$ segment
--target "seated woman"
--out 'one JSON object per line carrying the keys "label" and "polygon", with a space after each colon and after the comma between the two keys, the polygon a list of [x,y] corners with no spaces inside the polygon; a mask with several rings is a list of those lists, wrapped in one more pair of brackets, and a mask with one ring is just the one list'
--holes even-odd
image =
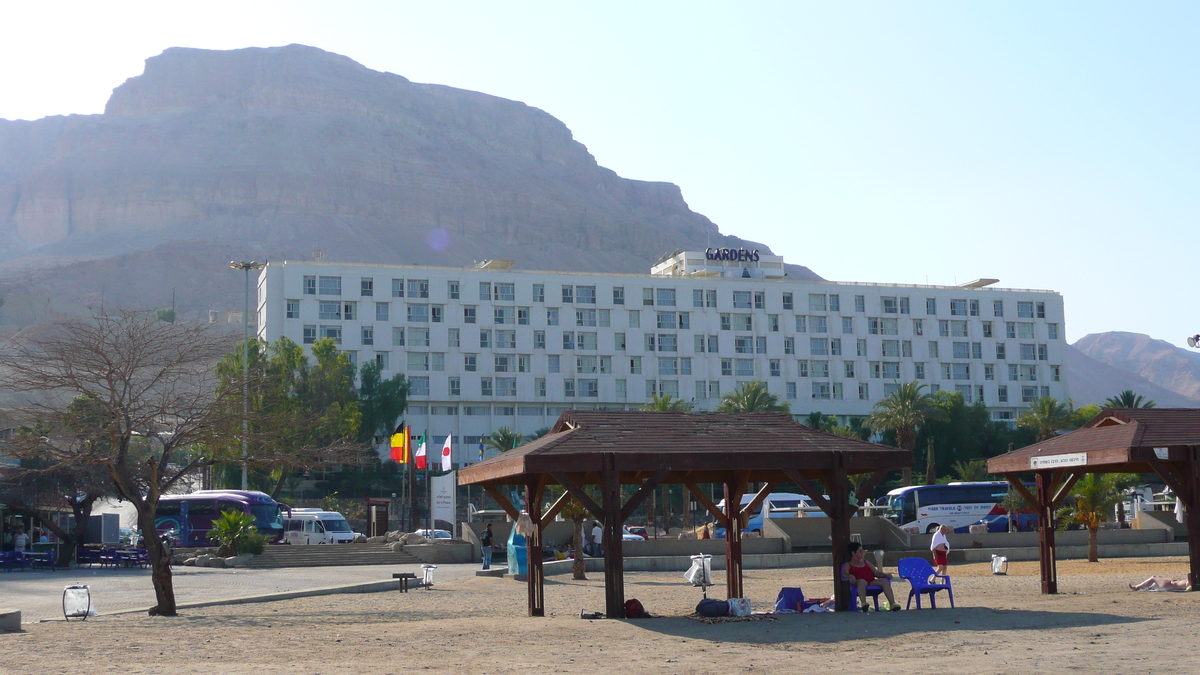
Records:
{"label": "seated woman", "polygon": [[1186,579],[1171,579],[1167,577],[1155,575],[1136,585],[1129,584],[1130,589],[1136,591],[1143,590],[1160,591],[1190,591],[1191,587]]}
{"label": "seated woman", "polygon": [[881,587],[886,597],[885,608],[891,611],[900,611],[900,606],[896,602],[890,582],[892,576],[877,569],[869,562],[865,560],[865,551],[860,542],[851,542],[848,547],[848,552],[852,560],[842,565],[842,576],[857,585],[860,604],[863,612],[871,611],[867,595],[867,586],[872,585],[877,585]]}

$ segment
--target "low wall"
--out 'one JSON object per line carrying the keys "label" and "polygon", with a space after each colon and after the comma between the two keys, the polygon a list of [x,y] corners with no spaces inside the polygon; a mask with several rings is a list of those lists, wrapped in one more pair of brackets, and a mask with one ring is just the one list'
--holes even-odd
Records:
{"label": "low wall", "polygon": [[1172,539],[1186,539],[1187,535],[1186,524],[1178,522],[1174,513],[1169,511],[1142,511],[1136,513],[1131,521],[1132,528],[1142,530],[1155,530],[1164,529],[1169,531]]}
{"label": "low wall", "polygon": [[[831,546],[831,522],[829,518],[806,517],[802,518],[775,518],[764,520],[764,530],[777,530],[791,540],[789,550],[797,548],[821,548]],[[916,547],[911,542],[912,536],[896,527],[891,521],[878,516],[856,517],[850,520],[850,531],[852,535],[859,535],[864,546],[869,549],[880,548],[888,549],[909,548]]]}
{"label": "low wall", "polygon": [[453,543],[451,544],[421,544],[407,545],[403,547],[404,552],[410,554],[427,564],[448,564],[471,563],[476,561],[474,550],[476,547],[469,543]]}

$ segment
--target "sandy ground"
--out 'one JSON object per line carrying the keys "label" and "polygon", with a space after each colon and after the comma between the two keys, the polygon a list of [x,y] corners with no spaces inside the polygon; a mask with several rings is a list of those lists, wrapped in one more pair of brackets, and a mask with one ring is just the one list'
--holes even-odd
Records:
{"label": "sandy ground", "polygon": [[[626,579],[627,597],[635,597],[660,618],[637,620],[579,620],[579,610],[603,611],[603,576],[593,573],[587,582],[552,576],[546,583],[547,618],[526,617],[526,585],[510,580],[474,577],[447,581],[430,590],[322,597],[191,610],[176,618],[153,618],[140,615],[103,616],[85,622],[32,624],[25,633],[0,635],[0,673],[238,673],[304,675],[399,673],[413,671],[492,673],[567,672],[755,673],[839,671],[961,673],[1200,673],[1200,654],[1186,646],[1200,638],[1200,593],[1133,593],[1125,585],[1154,574],[1186,575],[1185,558],[1060,562],[1060,595],[1040,596],[1036,563],[1012,563],[1008,577],[994,577],[986,564],[952,567],[957,609],[781,616],[780,620],[708,625],[686,618],[701,595],[676,573],[628,573]],[[770,610],[779,587],[801,585],[810,597],[831,594],[831,571],[821,568],[746,571],[745,588],[757,612]]]}

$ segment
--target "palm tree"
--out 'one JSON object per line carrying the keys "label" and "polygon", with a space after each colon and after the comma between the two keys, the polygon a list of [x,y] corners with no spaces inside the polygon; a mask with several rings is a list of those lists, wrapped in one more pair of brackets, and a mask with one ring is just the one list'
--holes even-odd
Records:
{"label": "palm tree", "polygon": [[1113,512],[1114,506],[1124,499],[1124,491],[1138,483],[1138,476],[1131,474],[1087,474],[1077,482],[1070,493],[1073,503],[1062,507],[1056,515],[1060,519],[1060,527],[1074,522],[1087,528],[1089,533],[1088,544],[1088,562],[1098,562],[1098,532],[1101,522],[1107,521],[1109,514]]}
{"label": "palm tree", "polygon": [[1018,417],[1017,426],[1034,431],[1037,441],[1043,441],[1054,437],[1059,430],[1069,425],[1070,421],[1070,412],[1066,406],[1052,397],[1043,397],[1030,404],[1029,410]]}
{"label": "palm tree", "polygon": [[959,480],[969,482],[986,480],[988,474],[986,464],[986,460],[982,459],[975,459],[977,460],[957,461],[952,464],[952,468],[958,476]]}
{"label": "palm tree", "polygon": [[[924,391],[927,385],[914,381],[899,385],[898,389],[877,403],[864,424],[876,432],[892,431],[896,437],[897,446],[912,453],[915,451],[917,432],[927,421],[941,415],[941,410],[937,405],[935,399]],[[906,486],[912,483],[912,467],[904,467],[902,480]]]}
{"label": "palm tree", "polygon": [[1121,392],[1116,396],[1107,398],[1105,402],[1105,407],[1110,408],[1153,408],[1157,406],[1153,400],[1146,400],[1142,395],[1136,394],[1133,390],[1127,389]]}
{"label": "palm tree", "polygon": [[522,440],[522,436],[509,427],[502,427],[494,432],[484,440],[485,446],[500,452],[504,452],[512,449],[518,446]]}
{"label": "palm tree", "polygon": [[572,572],[574,580],[586,580],[586,568],[582,530],[583,523],[589,517],[589,513],[584,505],[576,499],[572,498],[564,507],[560,513],[563,518],[572,521],[573,525],[572,543],[574,554]]}
{"label": "palm tree", "polygon": [[724,396],[721,403],[717,408],[718,412],[740,413],[761,412],[775,412],[790,413],[790,406],[786,403],[780,403],[778,396],[770,393],[765,382],[757,380],[751,380],[740,385],[735,389]]}
{"label": "palm tree", "polygon": [[651,400],[639,408],[643,411],[668,412],[690,412],[693,406],[690,403],[679,398],[675,398],[667,394],[662,395],[654,394]]}
{"label": "palm tree", "polygon": [[546,435],[551,431],[551,427],[543,427],[536,430],[530,434],[524,437],[524,442],[530,442]]}
{"label": "palm tree", "polygon": [[818,411],[815,411],[808,414],[803,421],[804,425],[817,430],[833,433],[836,433],[838,426],[836,417],[824,414]]}

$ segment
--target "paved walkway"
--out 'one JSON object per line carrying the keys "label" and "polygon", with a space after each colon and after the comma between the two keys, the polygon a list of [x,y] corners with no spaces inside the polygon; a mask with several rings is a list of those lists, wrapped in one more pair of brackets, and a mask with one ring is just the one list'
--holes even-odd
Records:
{"label": "paved walkway", "polygon": [[[84,568],[46,572],[0,572],[0,609],[21,609],[23,623],[62,617],[62,592],[66,585],[87,584],[90,588],[93,606],[101,615],[117,611],[145,608],[156,604],[149,570]],[[214,600],[270,593],[353,584],[369,581],[390,580],[393,573],[407,571],[422,574],[418,565],[360,566],[266,569],[262,570],[179,567],[173,569],[175,596],[178,603]],[[438,565],[434,582],[459,580],[474,576],[478,564]]]}

